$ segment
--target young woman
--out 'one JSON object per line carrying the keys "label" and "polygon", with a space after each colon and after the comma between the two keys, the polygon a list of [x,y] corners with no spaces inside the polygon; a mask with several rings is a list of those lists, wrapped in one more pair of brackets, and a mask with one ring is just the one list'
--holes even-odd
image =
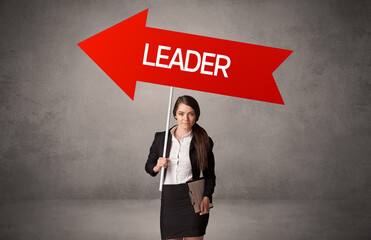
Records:
{"label": "young woman", "polygon": [[[200,114],[199,106],[196,100],[190,96],[185,95],[178,98],[174,106],[173,114],[178,124],[173,127],[169,130],[168,141],[166,152],[166,158],[162,158],[164,145],[165,132],[156,132],[145,167],[146,172],[152,176],[156,176],[163,166],[165,169],[165,175],[161,201],[160,227],[162,239],[187,240],[202,240],[205,233],[209,218],[209,203],[212,202],[212,196],[216,184],[214,155],[212,151],[213,147],[213,142],[204,129],[197,124]],[[186,181],[199,179],[201,177],[205,177],[205,185],[204,196],[200,205],[201,213],[195,213],[188,191]]]}

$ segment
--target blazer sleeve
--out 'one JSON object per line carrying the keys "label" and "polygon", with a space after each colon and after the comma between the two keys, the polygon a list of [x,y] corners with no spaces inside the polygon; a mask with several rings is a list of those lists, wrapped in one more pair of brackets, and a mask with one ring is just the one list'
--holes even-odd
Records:
{"label": "blazer sleeve", "polygon": [[211,203],[212,201],[212,194],[214,193],[214,189],[216,185],[215,166],[215,161],[213,151],[212,152],[214,144],[211,138],[209,138],[210,142],[210,149],[209,149],[207,157],[208,157],[208,168],[207,168],[203,171],[203,175],[205,179],[205,185],[204,196],[207,196],[210,200]]}
{"label": "blazer sleeve", "polygon": [[150,148],[150,152],[149,153],[148,158],[145,165],[145,169],[147,173],[154,177],[158,174],[158,172],[154,172],[153,169],[157,164],[157,161],[159,157],[158,147],[159,145],[159,139],[158,134],[160,133],[156,133],[152,144]]}

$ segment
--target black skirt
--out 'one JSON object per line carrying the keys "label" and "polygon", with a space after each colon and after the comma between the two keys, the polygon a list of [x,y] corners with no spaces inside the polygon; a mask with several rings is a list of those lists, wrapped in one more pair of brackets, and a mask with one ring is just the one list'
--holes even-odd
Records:
{"label": "black skirt", "polygon": [[186,183],[182,184],[172,185],[163,185],[161,201],[160,226],[161,232],[161,238],[166,239],[186,237],[194,237],[201,236],[205,235],[208,222],[209,218],[209,214],[199,215],[199,213],[195,213],[188,191]]}

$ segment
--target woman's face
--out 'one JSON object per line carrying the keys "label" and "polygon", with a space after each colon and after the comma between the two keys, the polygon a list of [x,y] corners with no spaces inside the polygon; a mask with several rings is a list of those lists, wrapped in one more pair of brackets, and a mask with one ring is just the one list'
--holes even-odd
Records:
{"label": "woman's face", "polygon": [[177,109],[175,118],[176,118],[178,123],[178,127],[180,127],[184,130],[188,132],[191,130],[196,121],[196,117],[195,112],[192,107],[189,106],[183,103],[180,103]]}

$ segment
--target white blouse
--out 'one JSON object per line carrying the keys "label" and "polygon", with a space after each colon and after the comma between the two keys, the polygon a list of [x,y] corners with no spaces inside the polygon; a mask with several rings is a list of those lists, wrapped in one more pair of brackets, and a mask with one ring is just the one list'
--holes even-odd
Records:
{"label": "white blouse", "polygon": [[176,138],[174,133],[177,127],[176,125],[171,131],[172,139],[171,138],[172,143],[169,158],[168,164],[165,177],[164,183],[165,185],[174,184],[180,184],[186,182],[192,178],[192,168],[189,154],[190,148],[190,144],[193,137],[192,130],[181,138],[180,143]]}

